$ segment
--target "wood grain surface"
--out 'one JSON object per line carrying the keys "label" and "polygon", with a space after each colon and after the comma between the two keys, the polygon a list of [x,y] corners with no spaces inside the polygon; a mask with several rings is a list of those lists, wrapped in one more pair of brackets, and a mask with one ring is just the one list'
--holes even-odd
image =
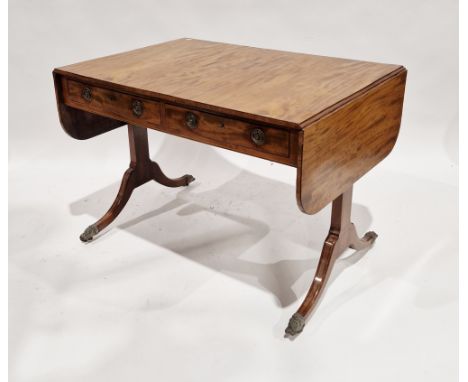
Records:
{"label": "wood grain surface", "polygon": [[[297,199],[299,207],[306,213],[315,213],[334,200],[389,153],[395,144],[400,124],[406,76],[406,69],[398,65],[391,65],[271,50],[189,39],[182,39],[54,69],[58,107],[63,127],[75,138],[85,139],[110,130],[125,123],[155,129],[201,142],[297,167]],[[253,144],[250,134],[253,128],[261,128],[267,138],[263,145]],[[185,125],[184,117],[187,112],[195,113],[199,122],[198,129],[192,130]],[[134,99],[142,100],[145,112],[139,117],[132,114],[131,104]],[[81,94],[83,86],[91,87],[94,98],[89,102],[83,100]]]}
{"label": "wood grain surface", "polygon": [[297,185],[297,201],[300,208],[306,213],[313,214],[317,212],[352,186],[357,180],[388,155],[394,146],[399,132],[402,110],[407,70],[401,69],[390,78],[331,113],[305,127],[300,138],[302,142],[298,162]]}
{"label": "wood grain surface", "polygon": [[110,131],[124,125],[125,123],[121,121],[91,113],[69,106],[65,104],[63,88],[62,77],[54,72],[53,74],[57,106],[60,123],[64,131],[73,138],[80,140],[85,140]]}
{"label": "wood grain surface", "polygon": [[181,39],[59,68],[55,71],[66,76],[115,89],[174,102],[187,106],[194,106],[221,113],[298,129],[316,115],[351,97],[397,70],[401,66],[271,50],[189,39]]}
{"label": "wood grain surface", "polygon": [[[143,127],[147,127],[151,128],[161,124],[161,104],[158,102],[107,89],[92,86],[71,80],[63,79],[64,97],[64,101],[67,105],[93,113],[118,120],[121,120],[131,124],[137,124]],[[142,104],[142,112],[141,116],[134,115],[132,111],[132,102],[137,100]],[[82,92],[84,88],[90,89],[91,95],[89,102],[82,97]]]}
{"label": "wood grain surface", "polygon": [[[295,164],[297,160],[297,155],[291,156],[290,130],[285,129],[263,126],[253,124],[198,111],[167,105],[165,106],[164,127],[165,131],[180,136],[194,140],[200,141],[222,147],[233,149],[240,152],[247,150],[252,154],[269,159],[277,160],[282,163]],[[253,129],[260,129],[264,132],[265,138],[265,143],[261,145],[256,145],[252,140],[251,133]],[[197,127],[193,129],[187,127],[185,121],[185,116],[187,112],[193,113],[197,119]],[[297,133],[294,137],[297,142]]]}
{"label": "wood grain surface", "polygon": [[170,187],[188,186],[195,178],[188,174],[175,179],[168,178],[157,164],[150,159],[147,132],[149,128],[242,153],[297,167],[296,197],[299,208],[305,213],[314,214],[333,201],[331,226],[323,247],[316,274],[304,301],[289,322],[285,333],[295,336],[303,330],[307,316],[317,304],[329,277],[334,263],[347,247],[363,250],[369,248],[377,237],[374,231],[359,238],[351,218],[353,184],[390,153],[396,141],[400,128],[407,71],[402,66],[382,64],[262,49],[188,39],[181,39],[136,50],[63,67],[53,71],[58,109],[62,126],[73,138],[86,139],[128,123],[131,163],[124,175],[118,194],[110,208],[99,220],[85,229],[79,238],[85,242],[91,241],[120,214],[135,188],[151,180]]}

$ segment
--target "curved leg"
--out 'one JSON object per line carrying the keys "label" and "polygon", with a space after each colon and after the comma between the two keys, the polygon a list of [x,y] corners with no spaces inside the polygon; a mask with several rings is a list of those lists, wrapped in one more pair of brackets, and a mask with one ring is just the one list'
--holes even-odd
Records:
{"label": "curved leg", "polygon": [[292,336],[301,332],[305,325],[306,316],[317,303],[324,288],[327,282],[335,261],[338,256],[337,246],[336,245],[339,239],[335,234],[331,233],[330,232],[324,244],[319,262],[312,284],[303,302],[295,314],[291,318],[287,327],[285,333]]}
{"label": "curved leg", "polygon": [[80,240],[84,242],[89,242],[101,231],[111,223],[120,213],[128,201],[134,189],[142,185],[151,180],[154,180],[163,185],[170,187],[174,187],[187,186],[195,180],[193,176],[187,175],[174,179],[168,178],[162,171],[158,164],[150,160],[147,133],[147,129],[130,125],[128,126],[129,134],[130,154],[131,158],[130,167],[125,173],[117,196],[112,205],[105,215],[95,223],[86,228],[84,232],[80,235]]}
{"label": "curved leg", "polygon": [[177,178],[169,178],[164,174],[159,165],[155,162],[151,161],[151,168],[152,178],[159,183],[165,186],[170,187],[174,187],[187,186],[196,179],[191,175],[187,174],[181,177]]}
{"label": "curved leg", "polygon": [[349,234],[349,247],[356,250],[362,250],[367,248],[371,245],[372,245],[378,236],[374,231],[371,231],[367,232],[361,239],[357,234],[356,229],[353,223],[350,223]]}
{"label": "curved leg", "polygon": [[91,241],[95,235],[96,235],[111,223],[120,213],[128,201],[132,193],[136,186],[136,173],[133,168],[129,168],[124,174],[118,194],[112,205],[102,218],[101,218],[95,223],[86,228],[84,232],[80,236],[80,240],[84,242]]}
{"label": "curved leg", "polygon": [[287,327],[285,333],[292,336],[299,334],[304,328],[307,315],[312,311],[317,304],[329,278],[334,264],[336,260],[344,251],[348,247],[358,250],[362,250],[371,246],[377,237],[376,233],[371,231],[366,233],[363,238],[358,238],[354,224],[350,222],[352,194],[352,188],[333,201],[332,208],[332,214],[330,231],[325,241],[314,278],[310,288],[303,302],[297,311],[291,318]]}

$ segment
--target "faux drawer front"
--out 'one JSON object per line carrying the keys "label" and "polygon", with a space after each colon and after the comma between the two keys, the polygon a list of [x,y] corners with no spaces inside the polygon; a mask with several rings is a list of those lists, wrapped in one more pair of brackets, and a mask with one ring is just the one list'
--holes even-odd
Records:
{"label": "faux drawer front", "polygon": [[[251,154],[270,159],[270,154],[278,157],[289,158],[290,150],[290,131],[274,128],[255,125],[223,117],[173,106],[165,105],[165,129],[177,135],[215,145]],[[287,160],[281,160],[281,162],[290,162]],[[260,155],[263,153],[268,155]]]}
{"label": "faux drawer front", "polygon": [[64,80],[63,84],[65,103],[70,106],[101,115],[122,121],[135,124],[144,127],[151,127],[160,125],[161,117],[161,107],[160,103],[122,93],[115,91],[89,85],[70,80]]}

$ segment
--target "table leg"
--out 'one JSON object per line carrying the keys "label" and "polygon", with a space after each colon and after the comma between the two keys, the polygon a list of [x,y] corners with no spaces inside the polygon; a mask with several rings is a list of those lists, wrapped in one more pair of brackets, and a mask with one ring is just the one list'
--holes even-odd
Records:
{"label": "table leg", "polygon": [[321,255],[316,272],[311,286],[302,304],[297,311],[291,318],[285,332],[289,335],[293,336],[298,334],[303,330],[307,316],[317,304],[327,282],[336,259],[349,247],[357,250],[361,250],[370,247],[374,242],[377,237],[376,233],[371,231],[366,233],[363,238],[358,237],[354,224],[351,223],[352,187],[342,194],[332,202],[331,226],[327,237],[324,243]]}
{"label": "table leg", "polygon": [[93,224],[86,228],[84,232],[80,235],[80,240],[84,242],[91,241],[95,236],[112,222],[120,213],[128,201],[134,189],[152,180],[169,187],[174,187],[187,186],[196,179],[188,174],[175,179],[169,178],[164,174],[158,164],[150,159],[148,143],[147,129],[129,125],[128,128],[131,160],[130,165],[123,177],[119,191],[116,198],[109,210],[105,213],[103,217]]}

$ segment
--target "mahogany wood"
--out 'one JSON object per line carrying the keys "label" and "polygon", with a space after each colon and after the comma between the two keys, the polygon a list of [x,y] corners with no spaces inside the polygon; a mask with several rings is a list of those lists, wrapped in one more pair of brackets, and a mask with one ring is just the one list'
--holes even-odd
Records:
{"label": "mahogany wood", "polygon": [[[291,149],[292,144],[297,145],[297,132],[286,129],[278,128],[274,128],[262,125],[254,124],[207,113],[199,112],[195,110],[166,105],[164,125],[167,132],[183,137],[217,146],[223,147],[268,159],[272,159],[278,162],[295,165],[297,160],[296,150]],[[265,135],[265,143],[261,145],[257,145],[252,141],[251,134],[252,130],[257,128],[261,129]],[[196,117],[198,122],[196,128],[191,129],[187,127],[185,120],[187,112],[193,113]],[[293,143],[291,142],[290,135],[293,135]]]}
{"label": "mahogany wood", "polygon": [[83,140],[88,139],[101,134],[112,130],[125,124],[125,123],[118,120],[111,119],[87,112],[71,107],[67,106],[64,102],[62,83],[60,76],[54,73],[54,81],[56,93],[56,99],[60,123],[64,131],[72,137],[76,139]]}
{"label": "mahogany wood", "polygon": [[371,231],[367,232],[362,239],[358,237],[354,224],[351,221],[352,193],[352,187],[334,200],[332,205],[331,224],[327,238],[325,240],[314,279],[308,292],[303,302],[297,311],[291,318],[285,332],[290,335],[296,335],[301,332],[305,324],[305,320],[309,314],[317,304],[322,293],[326,285],[336,259],[349,247],[358,250],[362,250],[371,246],[377,237],[376,233]]}
{"label": "mahogany wood", "polygon": [[[135,97],[127,94],[105,89],[99,87],[91,86],[63,78],[64,102],[69,106],[96,114],[115,119],[124,121],[131,124],[134,123],[142,127],[152,128],[161,124],[161,103],[139,97]],[[140,116],[135,115],[133,111],[133,101],[141,102],[142,112]],[[89,101],[82,97],[82,93],[86,87],[90,90],[91,98]]]}
{"label": "mahogany wood", "polygon": [[146,128],[152,129],[273,161],[297,167],[296,200],[302,212],[313,214],[333,201],[330,231],[325,241],[316,274],[305,300],[291,319],[286,332],[291,335],[299,333],[305,325],[305,319],[317,304],[335,261],[347,247],[364,250],[373,243],[377,235],[370,231],[360,240],[350,219],[353,184],[390,153],[396,141],[400,125],[407,70],[400,66],[262,49],[188,39],[181,39],[59,68],[53,71],[60,120],[64,130],[76,139],[87,139],[128,123],[131,158],[130,168],[125,172],[117,197],[108,212],[80,236],[83,241],[89,241],[116,218],[129,199],[133,189],[151,180],[173,188],[187,185],[194,179],[189,174],[177,179],[166,178],[158,165],[150,160]]}
{"label": "mahogany wood", "polygon": [[147,132],[146,128],[129,125],[128,128],[131,162],[129,167],[124,174],[117,196],[109,210],[96,222],[88,227],[79,237],[84,242],[91,241],[100,232],[111,223],[120,213],[128,201],[134,189],[152,180],[169,187],[176,187],[187,186],[196,179],[192,176],[187,174],[181,177],[174,179],[169,178],[163,173],[158,164],[150,159],[149,152]]}
{"label": "mahogany wood", "polygon": [[376,83],[402,67],[400,66],[280,51],[189,39],[181,39],[66,66],[56,69],[57,73],[79,80],[91,81],[96,84],[133,94],[140,94],[182,105],[211,110],[215,112],[298,129],[313,116],[351,97],[356,93]]}
{"label": "mahogany wood", "polygon": [[302,211],[313,214],[320,210],[351,186],[362,176],[388,155],[394,146],[399,132],[402,110],[406,76],[406,70],[402,69],[377,86],[362,94],[333,112],[311,123],[304,128],[301,139],[302,143],[298,162],[297,183],[297,202]]}

